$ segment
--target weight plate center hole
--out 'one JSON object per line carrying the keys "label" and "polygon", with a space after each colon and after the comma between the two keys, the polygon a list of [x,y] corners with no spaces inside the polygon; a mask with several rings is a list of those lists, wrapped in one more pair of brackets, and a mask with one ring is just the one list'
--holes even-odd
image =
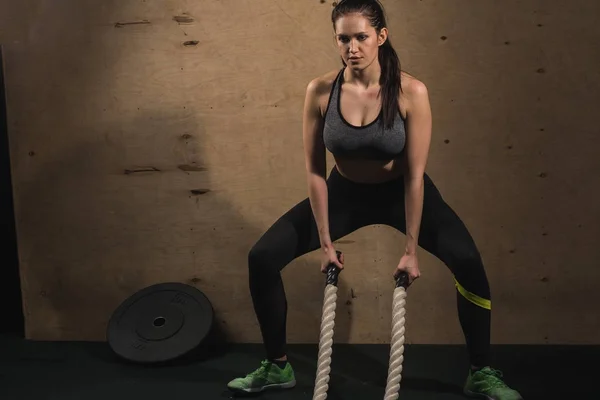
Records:
{"label": "weight plate center hole", "polygon": [[153,324],[156,327],[161,327],[165,325],[166,321],[164,317],[158,317],[154,319]]}

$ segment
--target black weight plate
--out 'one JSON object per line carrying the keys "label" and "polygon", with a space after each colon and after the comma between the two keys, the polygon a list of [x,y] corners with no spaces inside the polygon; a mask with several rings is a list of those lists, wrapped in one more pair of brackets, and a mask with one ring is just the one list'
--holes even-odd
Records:
{"label": "black weight plate", "polygon": [[180,283],[160,283],[145,288],[137,292],[124,301],[114,312],[107,327],[107,340],[112,350],[118,355],[130,361],[146,363],[168,361],[179,357],[194,349],[206,338],[210,331],[213,323],[214,313],[211,303],[203,293],[194,287]]}

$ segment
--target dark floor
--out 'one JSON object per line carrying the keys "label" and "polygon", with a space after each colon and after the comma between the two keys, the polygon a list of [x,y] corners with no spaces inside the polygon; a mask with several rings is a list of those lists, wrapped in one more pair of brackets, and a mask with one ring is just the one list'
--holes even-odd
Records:
{"label": "dark floor", "polygon": [[[228,380],[256,368],[262,355],[262,348],[258,345],[235,345],[205,360],[192,360],[165,366],[145,367],[125,364],[113,357],[105,343],[74,343],[30,342],[6,335],[0,337],[0,400],[22,399],[57,400],[61,399],[92,400],[216,399],[231,398],[225,387]],[[596,362],[600,357],[600,347],[503,346],[494,348],[495,367],[504,371],[506,382],[520,390],[526,400],[542,399],[587,400],[600,400],[599,369]],[[405,347],[404,371],[400,392],[400,400],[437,400],[466,399],[461,394],[461,386],[465,377],[466,362],[464,348],[460,346],[413,346]],[[387,375],[388,347],[383,345],[333,345],[332,370],[328,399],[382,399]],[[263,394],[258,398],[271,399],[312,399],[317,348],[313,345],[293,345],[289,355],[297,374],[298,384],[292,391]]]}

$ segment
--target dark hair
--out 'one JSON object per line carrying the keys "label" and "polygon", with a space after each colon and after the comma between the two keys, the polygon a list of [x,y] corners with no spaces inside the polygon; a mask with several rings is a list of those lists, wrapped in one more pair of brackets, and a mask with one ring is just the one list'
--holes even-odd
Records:
{"label": "dark hair", "polygon": [[[378,59],[382,70],[380,80],[382,99],[382,105],[383,123],[386,128],[392,127],[398,108],[398,98],[401,87],[400,61],[398,56],[390,41],[389,35],[387,39],[379,48]],[[379,35],[382,28],[387,27],[387,24],[384,9],[379,0],[340,0],[332,11],[331,20],[334,26],[334,31],[336,21],[341,17],[349,13],[359,13],[370,21],[371,25]],[[342,63],[346,66],[346,64],[342,59]]]}

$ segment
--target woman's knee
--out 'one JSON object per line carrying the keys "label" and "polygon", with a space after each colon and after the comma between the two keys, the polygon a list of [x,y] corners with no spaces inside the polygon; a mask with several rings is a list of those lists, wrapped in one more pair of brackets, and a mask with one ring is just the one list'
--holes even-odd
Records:
{"label": "woman's knee", "polygon": [[470,270],[483,270],[483,263],[481,255],[477,247],[472,243],[462,243],[461,245],[457,246],[454,250],[453,258],[455,259],[455,263],[459,266],[461,266]]}
{"label": "woman's knee", "polygon": [[490,296],[490,292],[489,285],[482,257],[477,247],[470,237],[459,241],[459,237],[455,236],[449,241],[441,252],[442,256],[442,261],[449,267],[455,278],[458,287],[463,290],[489,300]]}
{"label": "woman's knee", "polygon": [[475,297],[483,301],[488,302],[491,300],[490,288],[485,269],[481,258],[478,253],[464,254],[464,258],[458,260],[456,264],[452,268],[457,288],[461,293],[468,298]]}
{"label": "woman's knee", "polygon": [[276,272],[275,268],[271,265],[273,257],[270,254],[270,249],[259,242],[252,247],[248,253],[248,266],[250,275],[264,274],[270,272]]}
{"label": "woman's knee", "polygon": [[274,230],[268,232],[257,241],[250,250],[248,254],[248,265],[250,276],[278,275],[280,272],[294,257],[296,245],[293,235],[285,234],[280,229],[278,233]]}
{"label": "woman's knee", "polygon": [[479,251],[471,236],[458,229],[452,229],[438,235],[437,246],[438,257],[451,268],[469,269],[478,268],[483,266],[482,259]]}
{"label": "woman's knee", "polygon": [[[314,246],[310,238],[317,236],[312,233],[315,229],[313,224],[310,223],[310,218],[306,218],[305,202],[302,202],[278,219],[259,239],[252,247],[248,254],[248,266],[251,274],[277,274],[295,258],[312,250]],[[310,214],[310,207],[308,210]]]}

